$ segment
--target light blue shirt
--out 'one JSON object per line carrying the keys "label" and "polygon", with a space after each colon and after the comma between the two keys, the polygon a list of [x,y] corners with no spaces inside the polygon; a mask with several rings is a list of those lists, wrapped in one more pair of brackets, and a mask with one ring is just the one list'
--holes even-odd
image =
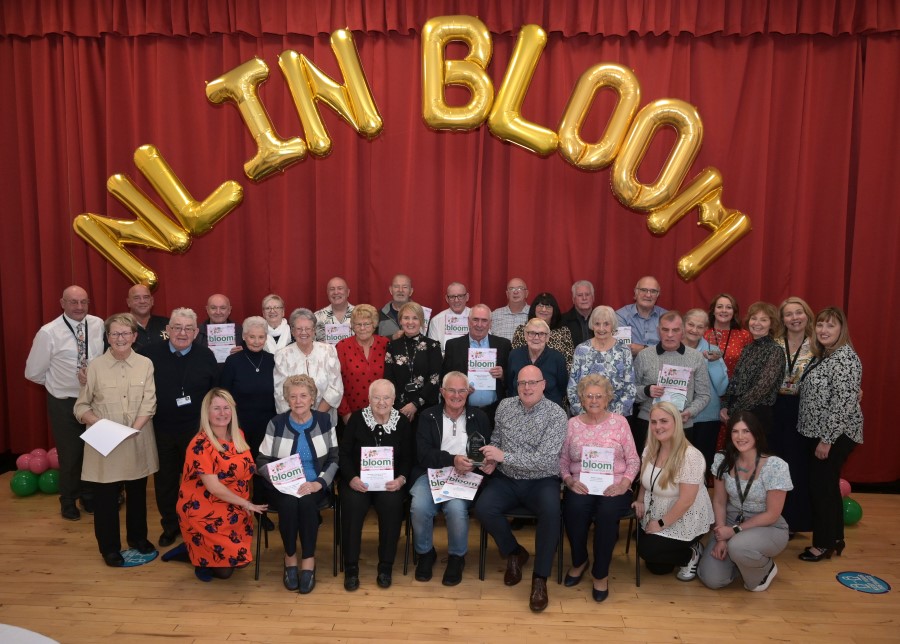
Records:
{"label": "light blue shirt", "polygon": [[658,306],[654,307],[649,317],[645,318],[640,315],[636,304],[629,304],[616,311],[618,326],[627,326],[631,328],[631,343],[647,346],[651,346],[659,343],[658,328],[661,315],[668,310]]}

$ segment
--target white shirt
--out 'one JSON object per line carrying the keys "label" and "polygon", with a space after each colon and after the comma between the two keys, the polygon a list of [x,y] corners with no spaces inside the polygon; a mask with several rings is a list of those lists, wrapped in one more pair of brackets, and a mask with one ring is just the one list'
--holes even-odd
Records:
{"label": "white shirt", "polygon": [[453,455],[465,455],[467,452],[466,416],[465,409],[455,422],[456,426],[454,436],[453,422],[446,415],[442,413],[443,423],[442,430],[441,450]]}
{"label": "white shirt", "polygon": [[333,427],[337,423],[337,409],[343,397],[344,391],[339,362],[335,347],[321,342],[313,342],[313,349],[307,357],[295,342],[275,352],[274,385],[274,396],[277,413],[283,413],[289,409],[289,405],[283,396],[283,383],[291,375],[308,375],[314,380],[317,388],[317,397],[312,408],[316,409],[323,400],[331,406],[330,414]]}
{"label": "white shirt", "polygon": [[461,313],[457,314],[450,309],[444,310],[431,318],[428,329],[427,337],[436,340],[440,342],[442,354],[444,352],[446,341],[465,334],[456,334],[447,336],[446,331],[446,325],[447,317],[451,315],[456,315],[468,318],[471,309],[466,306]]}
{"label": "white shirt", "polygon": [[[78,354],[75,333],[79,322],[62,315],[41,327],[35,337],[26,363],[25,376],[28,380],[44,386],[49,394],[57,398],[75,398],[79,395],[80,387],[77,376],[77,362]],[[98,316],[86,315],[84,319],[88,361],[103,354],[104,322]]]}

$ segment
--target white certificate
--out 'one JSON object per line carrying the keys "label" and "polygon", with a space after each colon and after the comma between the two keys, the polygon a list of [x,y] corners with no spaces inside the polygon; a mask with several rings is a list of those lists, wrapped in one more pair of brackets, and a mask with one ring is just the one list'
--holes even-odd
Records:
{"label": "white certificate", "polygon": [[614,484],[614,449],[584,446],[582,450],[581,471],[579,480],[586,485],[590,495],[602,495],[607,488]]}
{"label": "white certificate", "polygon": [[224,324],[207,324],[207,345],[216,357],[217,362],[223,363],[237,344],[236,337],[235,324],[231,323]]}
{"label": "white certificate", "polygon": [[469,334],[468,315],[462,315],[448,314],[445,318],[444,338],[447,340],[463,336]]}
{"label": "white certificate", "polygon": [[360,480],[367,485],[367,491],[386,491],[386,483],[394,479],[393,460],[393,447],[388,446],[384,447],[361,447]]}
{"label": "white certificate", "polygon": [[454,468],[444,484],[442,494],[449,499],[456,498],[467,500],[473,500],[480,484],[483,479],[483,476],[474,472],[469,472],[465,474],[458,473]]}
{"label": "white certificate", "polygon": [[447,479],[454,469],[453,465],[438,469],[428,468],[427,473],[434,504],[448,501],[449,497],[443,496],[442,492]]}
{"label": "white certificate", "polygon": [[626,345],[631,344],[632,340],[631,327],[629,326],[619,326],[614,334],[614,337],[617,343],[621,345]]}
{"label": "white certificate", "polygon": [[349,323],[345,323],[341,324],[325,324],[325,342],[332,345],[335,345],[342,340],[353,335]]}
{"label": "white certificate", "polygon": [[490,369],[497,366],[497,349],[487,348],[470,348],[468,351],[468,379],[471,386],[476,390],[492,391],[496,390],[496,385],[497,379],[490,374]]}
{"label": "white certificate", "polygon": [[109,455],[121,442],[133,435],[138,433],[139,430],[123,425],[107,419],[101,419],[86,430],[80,437],[84,441],[105,457]]}
{"label": "white certificate", "polygon": [[293,454],[285,458],[275,461],[269,464],[267,470],[270,480],[275,488],[279,491],[287,495],[300,497],[300,488],[306,481],[306,479],[299,454]]}

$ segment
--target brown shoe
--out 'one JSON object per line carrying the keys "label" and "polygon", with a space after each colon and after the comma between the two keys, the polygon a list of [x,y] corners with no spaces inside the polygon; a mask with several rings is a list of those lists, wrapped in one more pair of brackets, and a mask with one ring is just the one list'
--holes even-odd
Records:
{"label": "brown shoe", "polygon": [[548,603],[547,585],[546,579],[538,577],[534,577],[532,580],[532,586],[529,604],[529,608],[534,612],[541,612],[547,607]]}
{"label": "brown shoe", "polygon": [[528,552],[520,546],[519,549],[508,557],[507,568],[504,578],[505,585],[510,586],[516,585],[521,581],[522,573],[522,568],[529,558]]}

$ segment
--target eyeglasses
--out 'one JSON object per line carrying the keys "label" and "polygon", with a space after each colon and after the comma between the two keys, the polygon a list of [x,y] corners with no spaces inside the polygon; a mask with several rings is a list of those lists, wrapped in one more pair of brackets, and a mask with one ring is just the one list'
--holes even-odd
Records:
{"label": "eyeglasses", "polygon": [[176,334],[185,333],[189,334],[194,332],[196,329],[196,327],[190,326],[183,326],[177,325],[179,326],[171,326],[169,327],[172,333]]}
{"label": "eyeglasses", "polygon": [[448,295],[446,296],[448,300],[455,301],[460,301],[464,299],[468,296],[468,292],[460,295]]}
{"label": "eyeglasses", "polygon": [[442,392],[453,395],[462,395],[468,393],[468,389],[460,389],[442,388]]}
{"label": "eyeglasses", "polygon": [[535,309],[540,308],[548,309],[552,310],[553,309],[553,305],[545,303],[539,303],[535,305]]}
{"label": "eyeglasses", "polygon": [[661,291],[658,289],[642,288],[636,288],[635,290],[641,293],[641,294],[652,295],[658,295]]}
{"label": "eyeglasses", "polygon": [[305,327],[294,327],[294,332],[300,334],[310,334],[314,331],[313,327],[309,327],[303,326]]}
{"label": "eyeglasses", "polygon": [[533,387],[545,381],[544,379],[539,379],[541,380],[537,380],[517,381],[517,388],[529,387]]}
{"label": "eyeglasses", "polygon": [[86,306],[89,304],[90,300],[87,299],[81,300],[66,299],[65,302],[68,304],[80,306]]}
{"label": "eyeglasses", "polygon": [[353,324],[354,327],[359,328],[370,328],[374,326],[372,322],[367,321],[365,322],[358,322]]}
{"label": "eyeglasses", "polygon": [[505,290],[512,293],[521,292],[527,290],[526,287],[522,286],[518,286],[514,287],[509,287]]}
{"label": "eyeglasses", "polygon": [[584,394],[584,397],[589,400],[601,400],[607,398],[606,394],[595,394],[592,393],[588,394]]}
{"label": "eyeglasses", "polygon": [[546,332],[526,331],[525,333],[526,337],[531,338],[544,338],[550,335]]}
{"label": "eyeglasses", "polygon": [[264,306],[264,311],[268,312],[272,312],[282,310],[285,308],[282,306],[266,306],[265,308]]}
{"label": "eyeglasses", "polygon": [[389,402],[393,400],[395,396],[373,396],[369,399],[374,403],[383,402]]}
{"label": "eyeglasses", "polygon": [[130,338],[133,334],[132,330],[125,332],[110,332],[107,334],[109,338],[113,339],[126,338]]}

